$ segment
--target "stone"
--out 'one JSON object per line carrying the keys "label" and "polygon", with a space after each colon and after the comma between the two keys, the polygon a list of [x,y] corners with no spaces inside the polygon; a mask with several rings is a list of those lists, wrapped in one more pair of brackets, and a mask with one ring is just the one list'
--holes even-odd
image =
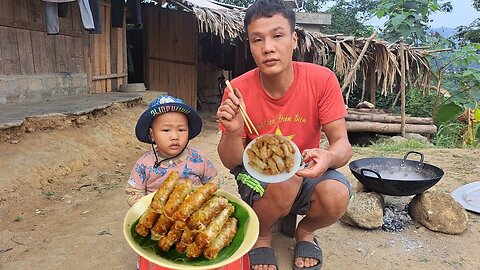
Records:
{"label": "stone", "polygon": [[367,101],[363,101],[359,103],[356,106],[357,109],[373,109],[376,107],[373,104]]}
{"label": "stone", "polygon": [[450,234],[460,234],[468,228],[468,216],[466,210],[457,202],[453,198],[450,194],[437,191],[428,191],[416,195],[409,204],[409,213],[413,220],[414,220],[421,224],[430,230]]}
{"label": "stone", "polygon": [[411,139],[418,141],[422,143],[428,143],[428,141],[429,141],[427,137],[421,135],[416,133],[406,133],[404,138]]}
{"label": "stone", "polygon": [[354,226],[367,229],[375,229],[380,228],[383,224],[384,205],[384,201],[383,197],[379,194],[372,192],[356,192],[352,197],[346,212],[340,219],[341,222]]}

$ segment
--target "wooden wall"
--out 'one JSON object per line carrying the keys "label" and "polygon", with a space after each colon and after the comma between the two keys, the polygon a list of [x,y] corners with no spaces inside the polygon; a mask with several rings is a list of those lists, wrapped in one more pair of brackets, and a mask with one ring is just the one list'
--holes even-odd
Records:
{"label": "wooden wall", "polygon": [[78,6],[73,5],[66,18],[60,18],[60,35],[47,35],[46,32],[43,8],[41,0],[0,0],[0,74],[9,75],[22,75],[67,72],[84,72],[83,51],[83,29],[79,13]]}
{"label": "wooden wall", "polygon": [[125,28],[110,28],[110,1],[102,0],[101,4],[102,28],[102,34],[88,34],[83,27],[77,2],[72,2],[66,18],[60,18],[60,35],[47,35],[42,0],[0,0],[0,75],[34,75],[50,73],[86,73],[89,80],[90,92],[105,92],[116,90],[119,85],[127,82],[126,41],[126,33]]}
{"label": "wooden wall", "polygon": [[196,108],[197,82],[197,40],[198,32],[196,19],[189,13],[165,9],[158,7],[150,7],[146,9],[146,80],[147,88],[151,90],[162,91],[168,92],[169,94],[180,98],[190,105]]}
{"label": "wooden wall", "polygon": [[127,83],[127,73],[126,46],[126,38],[125,23],[123,28],[111,28],[111,23],[110,2],[102,1],[101,7],[102,27],[102,34],[97,34],[87,35],[85,48],[86,52],[85,58],[87,70],[86,71],[89,78],[91,92],[107,92],[117,90],[120,85]]}

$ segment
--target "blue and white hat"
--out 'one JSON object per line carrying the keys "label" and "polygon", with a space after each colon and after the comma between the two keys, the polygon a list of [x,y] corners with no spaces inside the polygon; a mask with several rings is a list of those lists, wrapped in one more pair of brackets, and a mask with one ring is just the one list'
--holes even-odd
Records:
{"label": "blue and white hat", "polygon": [[170,112],[180,112],[186,114],[188,119],[189,131],[189,140],[197,136],[201,131],[202,125],[202,121],[200,117],[196,111],[185,103],[183,100],[171,96],[163,95],[157,98],[152,102],[150,104],[148,108],[140,117],[137,122],[135,130],[136,136],[139,141],[146,143],[152,143],[149,134],[149,128],[150,128],[154,118],[159,115]]}

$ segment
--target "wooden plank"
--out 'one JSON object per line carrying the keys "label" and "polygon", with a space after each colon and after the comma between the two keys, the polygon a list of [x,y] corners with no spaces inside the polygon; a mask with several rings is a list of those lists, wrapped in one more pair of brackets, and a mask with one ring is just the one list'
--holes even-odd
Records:
{"label": "wooden plank", "polygon": [[50,70],[48,64],[47,57],[47,53],[45,39],[45,33],[35,31],[31,31],[31,43],[36,45],[32,47],[33,61],[34,67],[34,73],[37,74],[42,74],[46,73]]}
{"label": "wooden plank", "polygon": [[28,0],[16,0],[15,2],[15,6],[13,11],[14,13],[14,17],[15,21],[20,22],[25,22],[29,23],[28,18],[29,20],[28,4]]}
{"label": "wooden plank", "polygon": [[0,56],[1,60],[0,64],[2,69],[2,74],[11,75],[20,73],[20,67],[17,42],[16,36],[16,32],[14,28],[4,27],[0,27],[0,42],[1,54]]}
{"label": "wooden plank", "polygon": [[28,4],[28,20],[31,24],[36,25],[41,27],[41,29],[45,29],[45,25],[44,12],[42,1],[29,1]]}
{"label": "wooden plank", "polygon": [[[101,6],[102,12],[103,10],[102,16],[103,22],[102,22],[104,27],[102,29],[106,38],[106,46],[107,46],[105,55],[106,57],[106,74],[110,74],[112,73],[111,62],[111,31],[110,33],[111,28],[109,24],[110,20],[110,9],[105,6]],[[106,80],[106,91],[108,92],[112,91],[112,86],[111,79]]]}
{"label": "wooden plank", "polygon": [[56,72],[69,72],[68,63],[67,48],[66,43],[65,36],[61,35],[55,35],[54,37],[56,60]]}
{"label": "wooden plank", "polygon": [[46,57],[48,64],[49,70],[48,68],[47,73],[53,73],[58,72],[57,69],[57,62],[56,57],[57,59],[57,55],[55,52],[56,48],[56,44],[55,40],[56,36],[55,35],[51,35],[43,34],[45,35]]}
{"label": "wooden plank", "polygon": [[17,29],[16,31],[18,44],[18,48],[20,64],[21,74],[34,74],[35,72],[33,60],[33,56],[32,43],[30,34],[30,30]]}
{"label": "wooden plank", "polygon": [[13,20],[14,18],[13,0],[1,0],[0,3],[0,18],[2,18],[6,20]]}
{"label": "wooden plank", "polygon": [[83,39],[78,37],[73,37],[74,42],[73,55],[74,66],[77,68],[72,71],[82,73],[80,72],[85,72],[85,67],[83,59],[84,55],[85,55],[83,49]]}
{"label": "wooden plank", "polygon": [[159,43],[159,50],[155,51],[153,55],[163,58],[173,57],[173,56],[169,54],[171,53],[169,45],[171,38],[170,39],[168,28],[169,28],[168,15],[169,14],[168,10],[161,10],[160,21],[160,22],[158,26],[159,33],[158,31],[157,37],[162,37],[162,41],[160,42]]}
{"label": "wooden plank", "polygon": [[69,12],[67,15],[68,18],[71,18],[72,24],[72,28],[74,32],[78,33],[82,33],[84,29],[80,14],[79,5],[75,3],[71,3],[70,6]]}
{"label": "wooden plank", "polygon": [[87,76],[88,89],[88,93],[93,93],[92,88],[93,90],[93,84],[91,79],[92,77],[92,67],[91,52],[92,54],[91,47],[91,40],[88,35],[88,34],[84,33],[83,35],[82,42],[83,62],[84,66],[84,70]]}
{"label": "wooden plank", "polygon": [[[92,65],[92,77],[94,76],[101,75],[100,68],[100,41],[97,35],[90,35],[91,34],[88,35],[91,41],[92,47],[91,46],[92,59],[91,57]],[[95,92],[100,92],[101,84],[101,83],[97,81],[98,82],[93,82],[93,89],[91,89]]]}
{"label": "wooden plank", "polygon": [[[100,48],[99,54],[100,58],[98,59],[99,61],[100,72],[99,75],[105,75],[106,73],[106,65],[107,65],[106,61],[107,47],[105,34],[97,34],[96,37],[99,41],[100,43],[99,50]],[[101,82],[101,92],[105,92],[106,90],[106,83],[103,79]]]}
{"label": "wooden plank", "polygon": [[116,73],[112,74],[109,74],[94,76],[92,78],[93,81],[100,80],[105,80],[115,78],[122,78],[127,76],[127,74],[125,73]]}

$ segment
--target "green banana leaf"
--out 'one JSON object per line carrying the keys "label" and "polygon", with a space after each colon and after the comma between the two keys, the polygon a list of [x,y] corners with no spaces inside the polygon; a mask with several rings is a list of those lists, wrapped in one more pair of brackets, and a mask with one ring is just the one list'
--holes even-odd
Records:
{"label": "green banana leaf", "polygon": [[209,260],[202,255],[198,258],[192,259],[188,258],[185,254],[178,253],[175,248],[171,248],[168,252],[165,252],[158,247],[158,241],[153,240],[150,238],[150,234],[144,237],[140,235],[136,232],[135,228],[138,223],[140,218],[133,223],[131,227],[131,233],[134,241],[144,248],[150,248],[154,250],[157,255],[180,264],[195,266],[204,266],[218,263],[231,257],[241,245],[246,233],[246,224],[248,223],[249,215],[247,210],[237,203],[230,201],[230,202],[235,208],[235,210],[231,216],[236,218],[238,220],[237,225],[238,229],[236,234],[230,245],[221,250],[217,257],[213,260]]}

